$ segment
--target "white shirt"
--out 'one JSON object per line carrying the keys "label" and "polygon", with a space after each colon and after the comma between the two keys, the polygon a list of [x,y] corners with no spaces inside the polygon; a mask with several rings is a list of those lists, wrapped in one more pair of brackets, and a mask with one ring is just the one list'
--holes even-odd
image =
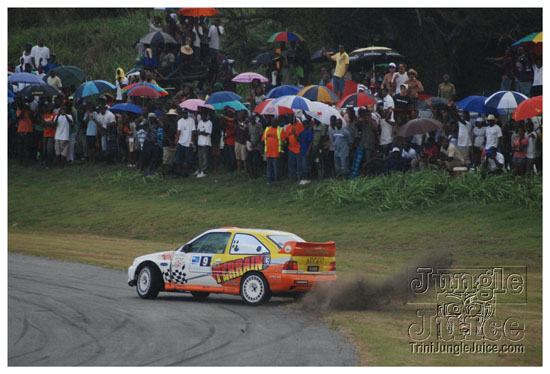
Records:
{"label": "white shirt", "polygon": [[476,147],[482,147],[486,136],[486,128],[485,126],[478,128],[477,126],[472,129],[474,140],[474,144],[472,144]]}
{"label": "white shirt", "polygon": [[[200,35],[198,34],[202,34],[204,32],[202,26],[198,26],[197,28],[193,27],[193,31],[195,35],[195,39],[193,43],[193,46],[196,47],[200,47]],[[197,31],[198,29],[198,33]]]}
{"label": "white shirt", "polygon": [[487,126],[486,129],[486,142],[485,149],[489,149],[493,147],[498,148],[498,137],[502,137],[502,133],[501,129],[498,125],[494,124],[491,128],[491,126]]}
{"label": "white shirt", "polygon": [[212,49],[220,50],[221,35],[224,35],[224,30],[223,26],[219,26],[220,33],[218,33],[218,31],[215,25],[210,26],[210,27],[208,35],[209,39],[209,47]]}
{"label": "white shirt", "polygon": [[532,85],[535,86],[539,86],[543,85],[542,68],[544,67],[537,68],[536,65],[533,65],[533,81]]}
{"label": "white shirt", "polygon": [[191,118],[186,119],[182,118],[177,121],[177,130],[181,133],[178,140],[178,144],[183,145],[181,146],[189,147],[192,140],[192,131],[194,130],[195,126],[194,120]]}
{"label": "white shirt", "polygon": [[[57,121],[56,133],[54,138],[55,140],[68,141],[70,140],[70,124],[67,118],[69,118],[72,122],[72,116],[68,114],[64,115],[59,115],[59,113],[56,117]],[[55,124],[55,119],[54,122]]]}
{"label": "white shirt", "polygon": [[405,158],[413,160],[416,160],[417,158],[417,154],[415,150],[416,149],[410,148],[409,151],[406,151],[404,148],[402,151],[402,157]]}
{"label": "white shirt", "polygon": [[122,94],[121,90],[124,88],[122,87],[128,85],[128,78],[126,77],[124,77],[121,81],[120,83],[118,79],[117,79],[115,83],[117,91],[116,101],[117,100],[122,100]]}
{"label": "white shirt", "polygon": [[464,123],[459,121],[458,124],[458,134],[457,145],[461,147],[468,147],[472,146],[471,133],[471,125],[468,121],[468,123]]}
{"label": "white shirt", "polygon": [[526,156],[528,159],[532,159],[536,158],[536,149],[537,135],[535,131],[531,132],[532,133],[527,134],[528,141],[528,145],[526,151]]}
{"label": "white shirt", "polygon": [[[32,65],[32,52],[28,55],[27,54],[26,56],[24,51],[20,59],[20,60],[23,59],[23,70],[24,72],[24,67],[27,63]],[[32,51],[32,49],[30,50]]]}
{"label": "white shirt", "polygon": [[210,120],[204,121],[200,120],[197,125],[197,131],[200,132],[205,132],[209,134],[207,135],[198,135],[197,144],[199,146],[211,146],[211,139],[212,127],[212,123]]}
{"label": "white shirt", "polygon": [[114,114],[108,110],[107,111],[106,109],[105,114],[97,113],[97,121],[98,121],[102,128],[106,129],[108,124],[110,124],[117,121]]}
{"label": "white shirt", "polygon": [[[383,102],[383,108],[384,110],[388,110],[390,108],[395,108],[394,100],[390,94],[389,94],[382,98]],[[392,111],[390,120],[393,121],[394,121],[394,114]]]}
{"label": "white shirt", "polygon": [[381,131],[380,138],[380,145],[384,145],[391,144],[393,140],[393,126],[390,125],[385,119],[381,119],[380,124]]}
{"label": "white shirt", "polygon": [[396,83],[395,94],[399,94],[400,92],[400,88],[401,84],[406,84],[404,83],[408,80],[408,76],[406,72],[402,74],[399,73],[399,72],[395,72],[392,81]]}
{"label": "white shirt", "polygon": [[48,63],[48,59],[50,58],[50,52],[49,48],[45,46],[41,47],[37,45],[36,45],[32,47],[31,52],[31,56],[34,57],[35,63],[37,68],[40,64],[45,67]]}
{"label": "white shirt", "polygon": [[[503,155],[499,152],[497,152],[495,157],[496,161],[503,165],[501,169],[504,171],[506,171],[505,166],[505,160]],[[489,158],[487,159],[488,163],[488,166],[490,171],[494,171],[498,169],[498,167],[496,164],[495,160],[491,158]]]}

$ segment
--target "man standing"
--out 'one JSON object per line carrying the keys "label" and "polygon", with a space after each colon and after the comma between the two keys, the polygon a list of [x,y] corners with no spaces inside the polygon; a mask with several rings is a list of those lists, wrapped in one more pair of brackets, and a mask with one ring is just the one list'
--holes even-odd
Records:
{"label": "man standing", "polygon": [[106,155],[107,151],[107,128],[110,126],[116,126],[116,120],[115,116],[112,112],[108,110],[106,105],[100,105],[99,110],[99,114],[98,112],[97,118],[99,125],[98,129],[101,136],[101,148]]}
{"label": "man standing", "polygon": [[456,90],[454,84],[449,82],[449,75],[445,74],[443,77],[443,82],[439,84],[437,96],[442,98],[449,99],[447,100],[453,99],[456,94]]}
{"label": "man standing", "polygon": [[176,153],[176,138],[177,126],[178,114],[175,109],[170,109],[166,115],[160,118],[162,119],[163,137],[162,141],[163,147],[163,170],[165,173],[168,172],[173,171],[173,167],[176,159],[175,155]]}
{"label": "man standing", "polygon": [[189,117],[188,109],[184,109],[182,116],[177,123],[177,130],[176,137],[177,141],[176,150],[176,166],[178,175],[183,176],[187,176],[189,168],[191,164],[192,146],[192,134],[195,128],[195,124],[193,119]]}
{"label": "man standing", "polygon": [[208,32],[209,48],[212,52],[216,54],[217,61],[221,60],[220,59],[220,49],[222,36],[224,35],[224,29],[220,21],[219,17],[214,20],[214,25],[211,25]]}
{"label": "man standing", "polygon": [[393,77],[392,78],[392,89],[394,90],[395,94],[399,94],[401,85],[405,84],[406,82],[409,78],[406,72],[406,67],[404,63],[400,63],[399,65],[398,72],[394,73]]}
{"label": "man standing", "polygon": [[262,125],[255,116],[252,116],[248,124],[248,142],[250,143],[250,147],[248,150],[248,154],[247,158],[248,162],[248,168],[253,179],[258,176],[258,171],[261,167],[262,147],[261,141],[263,133]]}
{"label": "man standing", "polygon": [[38,45],[35,45],[31,50],[31,60],[35,70],[40,66],[44,67],[48,64],[50,57],[50,52],[49,48],[44,45],[44,39],[40,38],[38,41]]}
{"label": "man standing", "polygon": [[56,75],[55,70],[51,70],[48,78],[47,79],[47,84],[61,91],[62,87],[62,83],[60,78],[57,76]]}
{"label": "man standing", "polygon": [[197,133],[198,157],[199,161],[197,178],[202,178],[206,176],[208,171],[208,157],[210,153],[210,149],[212,145],[211,138],[213,123],[209,120],[209,116],[206,108],[202,107],[200,109],[200,114],[201,120],[197,122]]}
{"label": "man standing", "polygon": [[374,106],[369,105],[367,110],[363,108],[359,108],[359,117],[358,126],[361,132],[360,141],[359,145],[357,149],[351,172],[349,176],[350,179],[357,177],[359,169],[363,159],[367,162],[370,160],[376,148],[377,134],[380,121],[380,117],[378,113],[374,112]]}
{"label": "man standing", "polygon": [[286,128],[286,138],[288,141],[288,179],[297,179],[298,166],[300,150],[300,144],[299,137],[300,133],[304,130],[303,124],[296,118],[295,123],[290,125]]}
{"label": "man standing", "polygon": [[235,146],[236,126],[236,115],[234,109],[226,106],[223,113],[219,117],[222,121],[222,127],[224,131],[224,155],[227,171],[234,171],[236,164]]}
{"label": "man standing", "polygon": [[408,95],[408,86],[404,83],[400,85],[400,90],[399,94],[394,95],[393,100],[395,102],[395,106],[394,110],[395,114],[395,120],[398,126],[403,125],[406,121],[408,115],[412,105],[411,99]]}
{"label": "man standing", "polygon": [[417,109],[418,103],[418,97],[419,93],[425,92],[422,83],[417,79],[418,75],[415,69],[410,69],[407,73],[408,79],[405,83],[408,87],[408,94],[411,98],[413,107]]}
{"label": "man standing", "polygon": [[19,144],[18,154],[20,162],[24,162],[24,166],[28,166],[31,159],[32,159],[33,137],[32,111],[28,102],[22,99],[19,105],[16,113],[18,122],[17,133],[18,144]]}
{"label": "man standing", "polygon": [[353,140],[350,134],[347,130],[342,128],[342,120],[337,118],[336,123],[336,130],[334,130],[332,134],[334,141],[334,162],[336,177],[344,177],[348,174],[349,154],[349,148]]}
{"label": "man standing", "polygon": [[276,126],[267,126],[263,134],[262,139],[264,143],[264,148],[267,164],[266,170],[267,184],[271,184],[271,182],[278,181],[279,167],[279,160],[285,138],[285,134],[282,127]]}
{"label": "man standing", "polygon": [[502,138],[503,136],[501,128],[496,123],[496,119],[494,115],[490,114],[487,118],[488,125],[486,129],[486,137],[485,148],[486,150],[492,148],[498,148],[502,146]]}
{"label": "man standing", "polygon": [[339,98],[342,98],[345,86],[345,82],[344,78],[347,73],[349,69],[349,55],[345,52],[345,48],[343,44],[340,44],[338,48],[340,52],[330,56],[327,52],[323,46],[323,54],[328,58],[336,62],[336,66],[334,72],[332,83],[335,91]]}
{"label": "man standing", "polygon": [[388,66],[389,72],[385,75],[383,80],[381,86],[382,89],[386,89],[387,91],[391,91],[392,89],[392,82],[396,67],[395,63],[391,62]]}
{"label": "man standing", "polygon": [[66,113],[71,111],[71,108],[69,107],[62,106],[54,121],[56,127],[55,140],[55,152],[58,157],[60,167],[63,168],[69,151],[70,132],[70,128],[73,122],[73,119],[71,115]]}
{"label": "man standing", "polygon": [[472,126],[470,122],[463,119],[458,119],[457,149],[461,152],[466,166],[469,166],[470,162],[470,153],[472,146],[472,136],[471,138],[472,130]]}
{"label": "man standing", "polygon": [[516,86],[518,91],[529,97],[531,92],[531,83],[532,63],[529,58],[525,53],[523,47],[518,47],[517,52],[519,56],[516,61]]}
{"label": "man standing", "polygon": [[482,117],[478,117],[476,120],[476,125],[473,129],[472,132],[474,140],[473,142],[472,151],[473,165],[476,169],[481,163],[481,158],[482,152],[481,148],[484,148],[486,136],[486,128]]}
{"label": "man standing", "polygon": [[235,156],[237,164],[237,171],[240,175],[241,170],[247,173],[247,154],[246,143],[248,139],[248,123],[246,119],[246,113],[244,110],[238,112],[238,117],[235,136]]}

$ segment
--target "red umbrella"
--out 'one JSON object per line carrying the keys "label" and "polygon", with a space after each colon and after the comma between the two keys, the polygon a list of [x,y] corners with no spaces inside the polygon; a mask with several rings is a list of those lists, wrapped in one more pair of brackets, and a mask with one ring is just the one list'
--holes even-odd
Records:
{"label": "red umbrella", "polygon": [[357,93],[357,90],[358,84],[352,80],[347,80],[349,81],[346,81],[344,88],[343,96],[341,97],[345,97],[351,94]]}
{"label": "red umbrella", "polygon": [[128,96],[141,97],[145,97],[156,98],[162,96],[162,93],[149,86],[136,86],[128,92]]}
{"label": "red umbrella", "polygon": [[197,17],[202,17],[200,16],[209,17],[216,15],[218,12],[215,8],[183,8],[178,11],[178,13],[184,16]]}
{"label": "red umbrella", "polygon": [[350,106],[354,107],[358,107],[371,105],[375,105],[378,103],[367,95],[363,93],[355,93],[345,97],[336,104],[336,108],[350,107]]}
{"label": "red umbrella", "polygon": [[518,105],[513,114],[512,118],[517,121],[526,119],[534,117],[542,114],[543,101],[542,94],[541,96],[537,96],[523,101]]}
{"label": "red umbrella", "polygon": [[269,105],[274,99],[266,99],[257,106],[257,107],[252,111],[261,115],[292,115],[295,113],[292,109],[275,105]]}

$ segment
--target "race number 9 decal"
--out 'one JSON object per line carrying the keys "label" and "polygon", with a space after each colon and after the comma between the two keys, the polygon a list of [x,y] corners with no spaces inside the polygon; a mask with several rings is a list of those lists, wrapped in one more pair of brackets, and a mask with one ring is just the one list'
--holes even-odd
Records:
{"label": "race number 9 decal", "polygon": [[210,266],[212,257],[208,256],[203,256],[201,257],[200,266],[203,267],[208,267]]}

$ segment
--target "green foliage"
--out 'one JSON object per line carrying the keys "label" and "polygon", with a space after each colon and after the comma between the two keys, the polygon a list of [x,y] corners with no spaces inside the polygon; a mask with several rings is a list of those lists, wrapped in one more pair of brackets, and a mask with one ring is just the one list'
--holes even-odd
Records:
{"label": "green foliage", "polygon": [[497,176],[485,176],[481,173],[470,173],[454,177],[443,171],[429,169],[425,169],[420,171],[395,174],[373,178],[360,177],[349,181],[337,181],[331,180],[323,181],[310,193],[304,192],[296,197],[300,200],[315,198],[340,206],[360,203],[363,206],[381,211],[397,209],[409,210],[416,207],[428,207],[441,202],[452,202],[469,201],[484,204],[495,202],[511,201],[516,204],[534,208],[542,208],[542,176],[536,176],[523,178],[505,174]]}

